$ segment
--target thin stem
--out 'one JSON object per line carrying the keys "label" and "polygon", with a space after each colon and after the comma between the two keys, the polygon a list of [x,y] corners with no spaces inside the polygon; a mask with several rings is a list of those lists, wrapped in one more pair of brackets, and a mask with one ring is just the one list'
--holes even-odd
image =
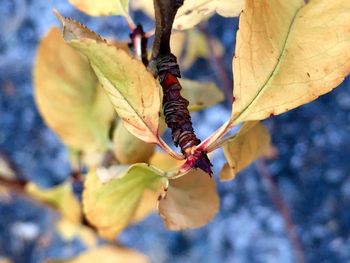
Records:
{"label": "thin stem", "polygon": [[274,181],[272,176],[269,171],[267,166],[265,160],[261,159],[256,162],[256,166],[257,170],[262,177],[266,181],[268,188],[268,192],[270,196],[272,201],[280,213],[284,221],[287,233],[288,236],[294,251],[296,262],[301,263],[305,263],[305,255],[293,222],[290,209],[288,205],[285,201],[282,194],[279,190],[278,187]]}
{"label": "thin stem", "polygon": [[159,138],[159,142],[158,145],[166,152],[171,156],[176,159],[179,160],[184,160],[185,158],[185,156],[176,152],[172,149],[171,148],[162,138]]}

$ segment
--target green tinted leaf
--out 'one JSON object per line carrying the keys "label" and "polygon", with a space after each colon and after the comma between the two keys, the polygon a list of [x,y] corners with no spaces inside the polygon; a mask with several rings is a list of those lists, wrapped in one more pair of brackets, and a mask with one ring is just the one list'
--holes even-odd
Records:
{"label": "green tinted leaf", "polygon": [[[87,176],[83,196],[84,211],[90,223],[97,227],[100,234],[106,238],[113,239],[122,230],[127,226],[134,216],[143,196],[146,191],[159,192],[162,188],[162,172],[146,164],[137,164],[132,166],[126,171],[118,173],[112,173],[109,179],[102,182],[98,175],[98,171],[91,170]],[[154,207],[157,206],[155,202]]]}

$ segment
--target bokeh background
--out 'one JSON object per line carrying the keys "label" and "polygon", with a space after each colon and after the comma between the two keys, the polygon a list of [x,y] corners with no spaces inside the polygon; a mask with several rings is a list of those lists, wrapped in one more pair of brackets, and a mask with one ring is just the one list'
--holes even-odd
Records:
{"label": "bokeh background", "polygon": [[[304,255],[306,262],[350,262],[350,81],[346,80],[339,88],[311,103],[277,117],[271,118],[264,122],[270,130],[277,153],[276,159],[260,162],[248,168],[233,181],[218,185],[221,201],[221,210],[214,220],[201,229],[178,232],[168,232],[157,215],[152,215],[143,222],[127,228],[118,239],[120,243],[144,253],[154,262],[264,262],[296,262],[295,249],[298,245],[290,237],[295,233],[298,237],[301,249],[296,253]],[[77,19],[102,35],[127,40],[129,33],[128,27],[122,18],[91,18],[77,11],[64,0],[0,0],[0,152],[7,155],[18,169],[20,175],[44,187],[60,184],[70,173],[66,149],[53,132],[46,127],[38,112],[33,98],[32,69],[37,45],[41,38],[50,27],[59,23],[52,13],[52,8],[57,8],[63,15]],[[84,246],[79,240],[65,241],[55,232],[54,225],[58,217],[54,212],[18,195],[14,195],[7,199],[0,199],[0,260],[5,257],[14,262],[23,263],[43,262],[47,258],[68,258],[84,250]],[[226,19],[215,16],[209,20],[207,29],[210,35],[217,37],[224,44],[225,52],[220,62],[231,79],[231,64],[238,19]],[[194,124],[200,138],[205,138],[229,117],[230,107],[223,103],[210,109],[193,115]],[[209,60],[199,59],[184,75],[193,79],[215,81],[220,86],[224,86],[220,67]],[[148,31],[154,23],[139,12],[133,14],[134,20],[143,24]],[[217,173],[224,162],[222,154],[217,152],[213,161]],[[284,201],[289,207],[289,211],[281,204],[278,192],[282,194]],[[286,220],[290,211],[292,223]]]}

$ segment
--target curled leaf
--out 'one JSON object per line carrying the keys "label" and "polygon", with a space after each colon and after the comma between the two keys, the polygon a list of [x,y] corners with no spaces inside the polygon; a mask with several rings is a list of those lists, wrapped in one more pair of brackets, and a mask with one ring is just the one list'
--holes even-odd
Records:
{"label": "curled leaf", "polygon": [[246,122],[242,127],[238,133],[231,139],[225,142],[223,146],[224,153],[228,163],[225,164],[220,173],[220,179],[223,181],[234,179],[237,173],[245,168],[268,151],[270,146],[271,139],[268,131],[262,123],[256,122]]}
{"label": "curled leaf", "polygon": [[[106,238],[113,239],[122,230],[127,226],[134,216],[140,218],[140,214],[136,215],[136,211],[141,202],[146,191],[159,193],[162,188],[162,172],[152,167],[145,164],[135,164],[126,171],[118,174],[112,174],[108,181],[102,182],[98,177],[95,170],[91,170],[87,176],[83,194],[83,202],[84,212],[90,223],[97,227],[100,234]],[[156,207],[156,200],[154,200],[154,207]],[[146,212],[150,211],[146,208]]]}
{"label": "curled leaf", "polygon": [[37,55],[34,69],[35,99],[42,116],[49,127],[55,131],[64,143],[75,149],[87,152],[91,152],[108,148],[110,143],[108,136],[110,124],[115,115],[113,108],[103,89],[99,86],[98,81],[94,73],[87,60],[76,51],[66,44],[57,28],[52,28],[43,39],[40,44]]}
{"label": "curled leaf", "polygon": [[79,32],[74,35],[70,35],[66,42],[88,58],[100,82],[108,94],[116,111],[127,129],[138,138],[149,143],[155,143],[162,144],[158,131],[160,114],[160,91],[155,79],[146,69],[142,62],[133,58],[123,50],[109,45],[103,41],[96,35],[93,37],[87,36],[79,31],[85,32],[86,28],[81,26],[73,20],[63,18],[63,23],[65,28],[74,28],[70,31]]}
{"label": "curled leaf", "polygon": [[129,0],[69,0],[70,3],[83,12],[91,16],[106,16],[119,15],[128,16],[128,6]]}
{"label": "curled leaf", "polygon": [[215,181],[204,172],[198,169],[199,170],[192,170],[184,176],[174,179],[169,180],[169,186],[164,196],[160,200],[158,206],[160,216],[162,217],[167,228],[171,230],[178,230],[190,228],[198,228],[208,223],[216,214],[219,208],[219,198],[216,191]]}

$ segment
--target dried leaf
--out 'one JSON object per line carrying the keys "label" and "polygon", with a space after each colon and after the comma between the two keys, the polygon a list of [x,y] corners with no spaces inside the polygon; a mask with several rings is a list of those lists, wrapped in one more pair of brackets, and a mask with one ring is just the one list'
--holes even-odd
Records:
{"label": "dried leaf", "polygon": [[247,0],[240,20],[240,28],[237,34],[236,54],[233,60],[234,74],[234,93],[235,99],[233,113],[233,119],[235,123],[251,120],[258,120],[282,113],[311,101],[337,87],[350,72],[350,0],[312,0],[307,4],[302,0],[285,1],[281,0]]}
{"label": "dried leaf", "polygon": [[[179,9],[175,19],[173,27],[179,30],[188,29],[193,27],[198,24],[204,19],[208,18],[216,12],[221,15],[227,17],[231,17],[238,16],[242,9],[243,4],[243,0],[185,0],[183,6]],[[154,16],[153,0],[130,0],[132,9],[137,10],[142,10],[148,15],[153,18]]]}
{"label": "dried leaf", "polygon": [[223,101],[224,99],[224,95],[222,91],[212,82],[200,82],[184,79],[179,79],[182,86],[181,94],[190,102],[188,109],[191,111],[198,111],[207,108]]}
{"label": "dried leaf", "polygon": [[116,159],[122,164],[130,164],[143,162],[147,162],[152,155],[156,145],[147,143],[139,139],[133,135],[125,128],[123,123],[119,122],[114,132],[113,138],[114,144],[114,152]]}
{"label": "dried leaf", "polygon": [[81,11],[91,16],[106,16],[119,15],[128,16],[128,7],[129,1],[127,0],[69,0],[69,2]]}
{"label": "dried leaf", "polygon": [[[65,27],[64,31],[83,31],[70,36],[69,35],[68,44],[76,49],[88,58],[100,82],[108,94],[119,116],[123,121],[126,128],[134,135],[140,139],[149,143],[155,143],[162,144],[158,131],[160,115],[160,91],[155,79],[146,69],[141,61],[133,58],[123,50],[117,48],[109,45],[103,41],[96,35],[93,37],[80,37],[87,28],[78,25],[80,24],[70,19],[61,18]],[[72,30],[65,29],[67,28],[74,28]]]}
{"label": "dried leaf", "polygon": [[134,216],[143,196],[146,191],[158,192],[162,187],[162,172],[146,164],[135,164],[129,168],[126,172],[115,174],[108,181],[102,182],[98,177],[95,170],[90,171],[86,178],[83,196],[83,205],[85,214],[90,223],[96,226],[101,235],[108,239],[114,239],[119,232],[127,226]]}
{"label": "dried leaf", "polygon": [[219,208],[219,198],[216,191],[215,181],[204,172],[198,169],[199,170],[192,170],[187,174],[177,179],[169,180],[169,186],[163,198],[159,202],[159,212],[164,221],[165,225],[171,230],[177,230],[200,227],[208,223],[216,214]]}
{"label": "dried leaf", "polygon": [[256,122],[246,122],[242,127],[238,133],[230,140],[226,142],[223,146],[224,153],[228,162],[229,163],[225,164],[220,173],[220,179],[223,181],[234,179],[237,173],[244,169],[254,161],[263,155],[269,150],[270,144],[271,139],[268,131],[262,123]]}
{"label": "dried leaf", "polygon": [[107,245],[102,246],[90,249],[82,253],[76,257],[72,259],[64,260],[50,260],[45,263],[88,263],[92,262],[111,263],[125,262],[132,263],[147,263],[149,262],[147,258],[139,252],[132,250],[115,246]]}
{"label": "dried leaf", "polygon": [[71,184],[66,182],[62,184],[48,189],[43,189],[33,183],[28,183],[25,187],[25,191],[31,196],[37,200],[48,204],[52,206],[56,209],[61,213],[63,217],[69,220],[74,223],[79,223],[81,220],[81,209],[80,204],[78,200],[74,194]]}
{"label": "dried leaf", "polygon": [[99,86],[98,81],[94,73],[87,60],[64,42],[64,41],[58,28],[52,28],[43,39],[39,47],[36,59],[34,71],[35,93],[35,99],[42,116],[50,128],[57,133],[64,143],[77,150],[89,152],[106,149],[110,144],[108,133],[111,121],[115,115],[113,108],[103,89]]}

